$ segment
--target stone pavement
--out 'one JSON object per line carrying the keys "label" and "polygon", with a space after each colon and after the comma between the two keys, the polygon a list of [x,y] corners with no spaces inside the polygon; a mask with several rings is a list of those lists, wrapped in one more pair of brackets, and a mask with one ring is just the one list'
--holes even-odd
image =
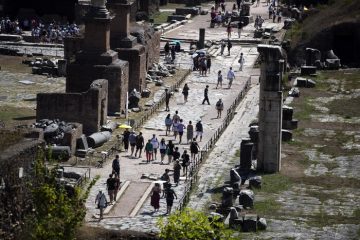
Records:
{"label": "stone pavement", "polygon": [[[175,93],[170,102],[171,116],[177,109],[186,124],[191,120],[195,126],[197,120],[201,119],[204,127],[203,141],[198,144],[202,147],[222,123],[222,119],[216,119],[215,103],[219,98],[223,99],[225,108],[223,112],[224,114],[235,98],[243,88],[246,81],[251,75],[258,75],[252,68],[257,56],[256,46],[242,46],[234,44],[230,55],[218,56],[212,59],[212,66],[210,74],[206,77],[199,76],[198,72],[192,72],[185,81],[190,87],[188,102],[184,104],[181,91]],[[120,208],[127,208],[133,205],[133,201],[129,200],[121,205],[117,203],[110,212],[110,216],[100,221],[92,217],[100,211],[95,208],[94,199],[99,189],[105,190],[107,177],[111,170],[111,160],[102,169],[92,169],[93,176],[100,175],[98,182],[94,185],[86,202],[87,211],[86,222],[91,225],[109,229],[128,230],[147,232],[158,232],[156,225],[159,216],[163,216],[166,211],[165,198],[160,200],[160,211],[154,214],[149,199],[144,203],[135,217],[116,216],[112,211],[116,212]],[[199,176],[207,175],[211,177],[221,174],[220,166],[222,166],[220,159],[231,162],[229,166],[233,164],[232,156],[239,147],[241,137],[247,133],[247,127],[251,120],[256,117],[258,91],[258,87],[254,87],[237,109],[238,113],[231,125],[224,133],[217,145],[213,151],[219,155],[215,158],[216,164],[212,163],[212,157],[208,158]],[[142,154],[142,158],[131,158],[123,151],[120,155],[121,173],[121,182],[129,181],[135,184],[153,182],[148,179],[139,179],[144,174],[152,174],[159,178],[166,168],[172,169],[172,165],[160,165],[158,160],[146,165],[145,153]],[[146,122],[141,130],[144,136],[145,142],[151,138],[152,134],[156,134],[159,140],[164,137],[166,141],[174,138],[169,136],[164,136],[164,120],[167,114],[164,108]],[[197,16],[193,21],[194,25],[189,24],[180,29],[176,29],[166,34],[184,33],[185,29],[189,31],[189,37],[193,36],[197,38],[199,26],[195,23],[202,24],[208,16]],[[236,79],[231,89],[227,89],[226,72],[231,65],[235,70]],[[192,61],[191,56],[185,53],[179,53],[175,61],[184,63],[180,66],[190,68]],[[211,105],[202,105],[203,91],[206,85],[210,85],[209,96]],[[220,33],[220,30],[207,28],[207,33],[212,35],[218,40],[224,37],[225,28],[221,28],[224,32]],[[222,70],[224,78],[223,89],[215,89],[218,70]],[[246,60],[243,72],[238,71],[238,58],[242,51]],[[182,183],[174,189],[180,199],[184,193],[184,184]],[[180,145],[175,141],[181,153],[190,146],[185,144]],[[200,191],[204,191],[204,186],[211,187],[200,180],[199,185]],[[200,192],[192,198],[196,202],[205,192]],[[203,204],[208,201],[208,197],[199,201]],[[173,209],[178,206],[179,202],[175,200]],[[216,33],[212,34],[213,29]]]}

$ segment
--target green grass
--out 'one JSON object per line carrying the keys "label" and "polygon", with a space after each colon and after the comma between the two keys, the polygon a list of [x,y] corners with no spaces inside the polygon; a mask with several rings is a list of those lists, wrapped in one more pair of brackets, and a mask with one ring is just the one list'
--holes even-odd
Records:
{"label": "green grass", "polygon": [[356,97],[358,98],[344,99],[338,99],[330,102],[325,106],[329,108],[330,114],[334,114],[342,116],[346,118],[359,117],[360,117],[360,112],[358,109],[360,105],[360,97]]}
{"label": "green grass", "polygon": [[5,124],[11,121],[18,119],[29,117],[34,117],[35,115],[35,111],[31,109],[27,108],[19,108],[8,106],[0,106],[0,120],[4,121],[5,123]]}
{"label": "green grass", "polygon": [[1,130],[0,133],[0,152],[1,152],[12,145],[16,144],[17,143],[22,139],[23,139],[22,133],[19,131],[15,131]]}
{"label": "green grass", "polygon": [[255,201],[254,205],[254,209],[258,215],[268,217],[273,217],[280,208],[280,203],[276,202],[274,197],[268,197],[264,200],[260,201]]}
{"label": "green grass", "polygon": [[167,22],[167,19],[169,15],[173,15],[172,14],[171,12],[157,12],[150,17],[150,18],[154,19],[154,24],[159,25]]}
{"label": "green grass", "polygon": [[290,178],[279,173],[276,174],[262,175],[262,185],[261,189],[255,189],[254,192],[271,193],[273,194],[288,190],[292,185],[292,182]]}
{"label": "green grass", "polygon": [[317,111],[315,109],[315,108],[311,103],[311,98],[309,97],[304,97],[302,103],[301,101],[301,106],[298,106],[296,110],[295,112],[294,110],[294,118],[298,119],[299,120],[310,120],[310,115]]}

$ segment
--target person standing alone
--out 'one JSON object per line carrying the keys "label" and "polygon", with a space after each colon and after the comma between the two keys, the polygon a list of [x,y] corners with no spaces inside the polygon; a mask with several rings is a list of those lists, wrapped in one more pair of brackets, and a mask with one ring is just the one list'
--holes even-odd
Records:
{"label": "person standing alone", "polygon": [[206,103],[205,102],[205,100],[208,104],[209,106],[210,104],[208,96],[208,91],[209,87],[207,84],[206,87],[204,90],[204,98],[202,104]]}

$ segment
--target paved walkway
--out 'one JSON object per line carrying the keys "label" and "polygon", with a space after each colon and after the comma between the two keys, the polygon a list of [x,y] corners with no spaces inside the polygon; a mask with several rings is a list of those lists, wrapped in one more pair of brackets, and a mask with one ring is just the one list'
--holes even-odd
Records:
{"label": "paved walkway", "polygon": [[[237,95],[242,90],[247,79],[252,75],[259,75],[252,68],[258,54],[255,46],[244,46],[234,45],[230,56],[218,56],[212,59],[212,68],[210,74],[206,77],[199,76],[199,72],[192,72],[185,81],[189,85],[190,91],[188,102],[183,103],[181,91],[175,93],[170,102],[171,116],[177,110],[185,123],[191,121],[195,124],[200,118],[203,122],[204,132],[203,141],[199,143],[201,148],[222,123],[222,119],[216,119],[215,103],[220,98],[224,100],[225,113]],[[251,120],[256,117],[257,106],[258,86],[249,91],[250,92],[237,109],[238,113],[228,129],[223,134],[212,153],[204,165],[200,173],[199,192],[192,197],[193,201],[190,205],[200,208],[208,201],[209,197],[202,198],[209,187],[214,184],[215,179],[221,176],[223,163],[230,161],[227,165],[233,165],[232,157],[239,146],[241,139],[248,131],[247,127]],[[158,217],[164,215],[166,211],[166,204],[164,199],[160,200],[160,211],[154,214],[151,205],[148,198],[135,217],[124,216],[124,212],[130,213],[133,206],[133,202],[130,197],[126,202],[121,198],[107,217],[100,222],[92,217],[99,212],[95,208],[94,199],[99,189],[105,190],[105,183],[108,175],[111,171],[110,161],[101,169],[92,169],[93,176],[100,175],[100,179],[92,189],[86,203],[87,210],[86,221],[91,225],[112,229],[130,230],[146,232],[157,232],[156,224]],[[173,168],[169,165],[160,165],[158,160],[146,165],[145,152],[142,158],[131,158],[124,152],[119,154],[121,159],[121,182],[128,181],[132,183],[144,182],[149,183],[153,180],[139,178],[144,174],[151,174],[159,178],[166,168]],[[141,130],[146,141],[156,134],[159,140],[163,137],[168,141],[174,138],[165,135],[164,119],[168,113],[161,108],[157,114],[147,121]],[[189,25],[182,28],[173,30],[168,34],[183,34],[187,29],[189,37],[197,35],[198,29],[210,16],[197,16],[193,21],[194,25]],[[226,72],[231,65],[235,70],[236,79],[231,89],[227,89]],[[222,70],[224,78],[224,84],[223,89],[215,89],[218,70]],[[210,85],[209,96],[211,105],[202,105],[203,92],[206,85]],[[219,39],[226,35],[218,29],[207,28],[207,33]],[[185,53],[180,53],[177,57],[177,61],[191,64],[191,56]],[[238,71],[238,58],[242,51],[246,60],[243,72]],[[184,194],[184,186],[183,181],[174,189],[179,198]],[[185,144],[177,145],[181,153],[190,146]],[[132,191],[144,192],[144,188],[132,188]],[[174,209],[179,204],[178,199],[174,201]],[[250,32],[253,26],[248,26]],[[221,28],[224,32],[226,28]],[[134,193],[138,196],[142,194]]]}

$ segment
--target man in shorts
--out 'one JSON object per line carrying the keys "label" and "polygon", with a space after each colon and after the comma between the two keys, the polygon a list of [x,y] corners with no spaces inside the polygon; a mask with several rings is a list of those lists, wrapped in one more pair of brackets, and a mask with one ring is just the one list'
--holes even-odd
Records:
{"label": "man in shorts", "polygon": [[195,127],[196,129],[196,134],[195,138],[197,141],[197,137],[200,136],[200,141],[202,140],[203,130],[203,126],[201,122],[201,120],[199,120]]}

